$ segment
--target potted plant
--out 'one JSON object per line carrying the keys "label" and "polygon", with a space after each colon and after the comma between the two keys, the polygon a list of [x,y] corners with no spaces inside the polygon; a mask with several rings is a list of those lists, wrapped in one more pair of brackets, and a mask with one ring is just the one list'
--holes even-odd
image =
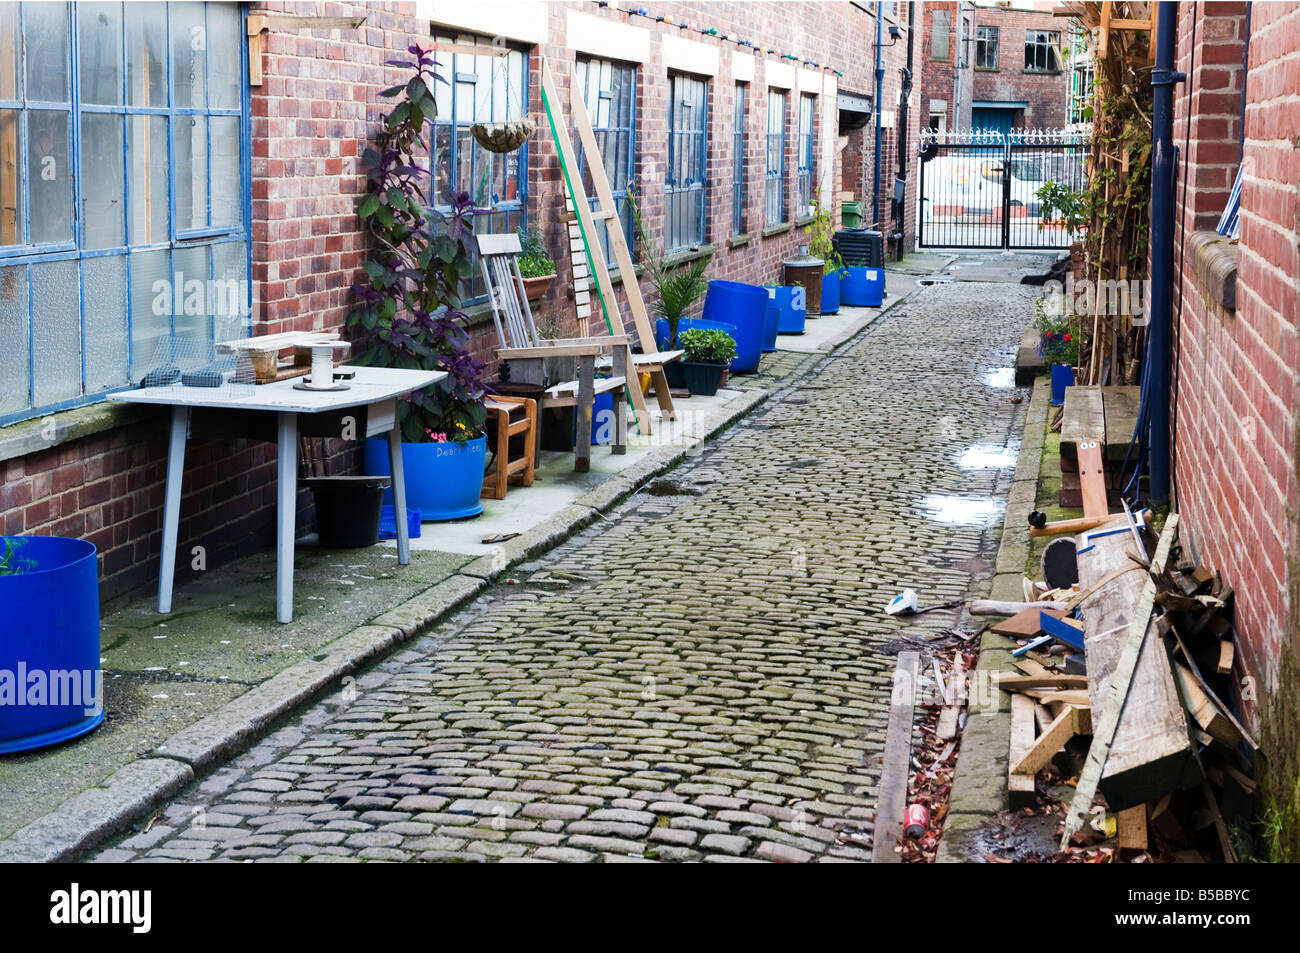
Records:
{"label": "potted plant", "polygon": [[[1086,201],[1081,194],[1060,183],[1049,181],[1039,188],[1035,194],[1040,200],[1038,228],[1063,227],[1072,237],[1085,233],[1089,223],[1089,214]],[[1071,241],[1070,250],[1071,266],[1074,280],[1081,280],[1083,276],[1084,244],[1082,240],[1076,239]]]}
{"label": "potted plant", "polygon": [[810,235],[809,254],[824,261],[819,314],[837,314],[840,304],[840,283],[846,268],[833,240],[833,229],[830,214],[815,197],[813,203],[813,220],[805,230]]}
{"label": "potted plant", "polygon": [[1074,367],[1078,366],[1084,343],[1080,330],[1071,324],[1068,311],[1064,314],[1058,315],[1049,310],[1044,299],[1035,299],[1035,326],[1040,336],[1039,353],[1051,363],[1051,403],[1058,406],[1064,403],[1065,389],[1075,383]]}
{"label": "potted plant", "polygon": [[521,245],[521,253],[518,259],[519,270],[522,277],[527,298],[531,301],[544,297],[556,275],[556,266],[554,261],[549,255],[537,228],[526,231],[521,227],[517,229]]}
{"label": "potted plant", "polygon": [[723,373],[737,354],[736,341],[725,330],[694,328],[681,333],[681,343],[684,353],[681,364],[686,385],[692,395],[712,396],[716,393],[722,381]]}
{"label": "potted plant", "polygon": [[[420,160],[426,123],[435,116],[434,83],[439,81],[431,52],[414,44],[408,48],[415,60],[389,62],[414,71],[408,81],[385,90],[380,95],[403,99],[387,116],[374,147],[364,150],[367,188],[357,212],[372,238],[370,257],[363,265],[364,277],[351,288],[358,303],[347,319],[359,365],[447,371],[447,377],[434,386],[417,391],[397,406],[397,423],[401,431],[408,506],[419,510],[424,521],[474,516],[483,510],[479,498],[486,459],[483,363],[470,356],[461,305],[461,284],[473,273],[467,245],[476,208],[467,193],[443,192],[444,213],[429,207],[423,179],[430,173]],[[371,439],[366,446],[363,465],[368,476],[389,474],[386,443]],[[392,503],[390,489],[384,502]]]}
{"label": "potted plant", "polygon": [[[9,680],[0,679],[0,754],[29,750],[72,739],[95,729],[104,719],[100,657],[100,629],[97,549],[89,541],[60,537],[0,537],[0,601],[6,622],[0,633],[0,673],[10,673]],[[54,684],[54,673],[60,673],[59,685]]]}
{"label": "potted plant", "polygon": [[[640,254],[638,263],[650,281],[655,312],[659,319],[656,336],[660,347],[665,350],[679,350],[679,329],[681,322],[708,290],[708,280],[704,277],[711,260],[711,252],[676,265],[669,264],[663,248],[650,237],[641,214],[639,204],[634,195],[630,193],[628,197],[639,241]],[[673,388],[685,387],[679,362],[669,362],[664,368],[668,385]]]}

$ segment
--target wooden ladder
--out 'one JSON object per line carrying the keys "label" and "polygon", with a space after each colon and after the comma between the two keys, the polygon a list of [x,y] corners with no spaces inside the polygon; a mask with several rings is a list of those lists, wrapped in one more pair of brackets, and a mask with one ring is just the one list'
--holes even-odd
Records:
{"label": "wooden ladder", "polygon": [[[606,223],[610,247],[619,271],[642,351],[635,359],[636,370],[650,374],[661,413],[670,421],[677,417],[663,368],[667,354],[660,359],[652,327],[639,286],[634,265],[622,228],[618,226],[617,208],[581,92],[575,84],[570,84],[570,111],[589,166],[596,197],[596,207],[592,209],[582,191],[582,175],[569,134],[563,122],[561,102],[547,58],[542,58],[542,84],[543,106],[561,162],[567,210],[574,218],[569,224],[571,254],[574,260],[574,289],[580,323],[589,324],[592,316],[591,281],[610,335],[625,334],[625,325],[595,226],[597,219]],[[638,432],[650,436],[653,428],[640,387],[630,379],[627,391],[637,416]]]}

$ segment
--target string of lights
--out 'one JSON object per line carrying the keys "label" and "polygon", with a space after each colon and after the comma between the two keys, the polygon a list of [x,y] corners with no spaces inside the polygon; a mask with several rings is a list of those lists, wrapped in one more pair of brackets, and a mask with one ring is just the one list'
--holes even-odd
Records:
{"label": "string of lights", "polygon": [[643,7],[620,6],[617,0],[595,0],[597,6],[625,13],[629,17],[641,17],[686,31],[698,33],[753,50],[757,53],[774,56],[812,68],[832,73],[838,77],[843,77],[843,72],[830,66],[796,54],[780,51],[741,37],[731,32],[724,33],[715,27],[707,27],[697,24],[679,21],[671,14],[661,15],[653,14]]}

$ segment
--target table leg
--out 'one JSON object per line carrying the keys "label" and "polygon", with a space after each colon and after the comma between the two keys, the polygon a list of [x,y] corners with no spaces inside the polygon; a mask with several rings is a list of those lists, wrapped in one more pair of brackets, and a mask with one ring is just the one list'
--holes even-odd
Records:
{"label": "table leg", "polygon": [[158,613],[168,613],[172,610],[174,574],[177,551],[177,542],[186,439],[190,413],[187,407],[173,406],[171,420],[163,520],[163,539],[159,574]]}
{"label": "table leg", "polygon": [[590,468],[591,446],[591,433],[594,404],[594,355],[584,355],[578,357],[578,389],[575,409],[576,427],[574,452],[575,456],[574,471],[579,472],[588,472]]}
{"label": "table leg", "polygon": [[277,592],[277,621],[288,624],[293,619],[293,584],[297,486],[297,414],[292,412],[279,412],[278,417]]}
{"label": "table leg", "polygon": [[393,497],[399,565],[406,565],[410,563],[410,547],[406,514],[406,500],[401,432],[395,423],[388,436],[390,462],[391,484]]}

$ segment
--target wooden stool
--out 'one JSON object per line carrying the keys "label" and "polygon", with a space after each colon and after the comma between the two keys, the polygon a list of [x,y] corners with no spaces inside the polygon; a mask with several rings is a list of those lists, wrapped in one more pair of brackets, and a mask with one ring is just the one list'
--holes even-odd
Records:
{"label": "wooden stool", "polygon": [[[506,497],[508,483],[513,482],[521,486],[531,486],[534,480],[537,431],[537,402],[529,398],[496,395],[485,399],[485,404],[489,417],[495,421],[496,447],[493,468],[485,475],[480,497],[500,500]],[[510,439],[523,434],[523,456],[510,460]]]}

